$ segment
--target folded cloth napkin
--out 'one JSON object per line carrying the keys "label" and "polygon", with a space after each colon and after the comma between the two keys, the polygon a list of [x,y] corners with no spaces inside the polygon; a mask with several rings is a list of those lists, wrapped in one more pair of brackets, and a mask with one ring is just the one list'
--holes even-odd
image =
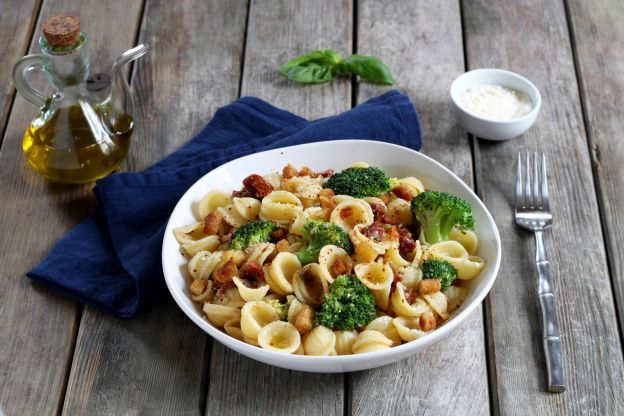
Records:
{"label": "folded cloth napkin", "polygon": [[81,302],[122,318],[127,318],[161,299],[167,291],[161,268],[161,248],[165,226],[174,206],[188,188],[202,176],[225,162],[249,154],[270,149],[318,141],[341,139],[367,139],[389,142],[418,150],[421,145],[421,132],[415,108],[408,97],[396,91],[390,91],[339,115],[311,121],[274,107],[258,98],[244,97],[218,110],[207,126],[189,143],[143,172],[117,173],[98,181],[94,190],[99,205],[91,216],[68,232],[51,250],[44,260],[26,275],[31,278]]}

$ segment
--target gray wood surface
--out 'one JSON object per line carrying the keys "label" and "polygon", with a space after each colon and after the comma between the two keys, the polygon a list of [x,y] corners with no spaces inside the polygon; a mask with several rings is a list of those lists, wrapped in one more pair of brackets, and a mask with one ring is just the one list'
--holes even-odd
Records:
{"label": "gray wood surface", "polygon": [[[92,203],[88,187],[64,187],[48,183],[31,171],[24,161],[20,142],[25,130],[37,111],[36,107],[17,97],[6,130],[0,156],[2,170],[12,174],[0,176],[0,193],[11,197],[0,199],[0,231],[3,236],[1,253],[2,277],[0,281],[0,346],[0,372],[2,379],[0,386],[0,407],[8,415],[56,414],[61,406],[77,332],[80,308],[76,303],[31,282],[23,275],[44,256],[58,237],[87,214]],[[109,10],[105,3],[97,3],[79,13],[83,26],[94,39],[99,39],[105,47],[99,54],[92,49],[92,60],[94,71],[109,66],[115,54],[131,43],[132,31],[111,31],[107,22],[100,17],[107,14],[121,26],[134,27],[139,20],[140,6],[129,5],[123,9]],[[41,19],[56,13],[77,11],[81,8],[76,0],[43,3],[37,27],[41,25]],[[30,50],[38,53],[34,38]]]}
{"label": "gray wood surface", "polygon": [[[165,0],[147,1],[138,41],[148,43],[152,51],[135,66],[132,85],[137,93],[138,124],[128,160],[129,170],[142,170],[183,144],[205,125],[217,108],[235,99],[238,93],[247,6],[246,1],[216,0],[205,2],[179,1],[174,8]],[[112,415],[127,414],[198,415],[203,413],[209,358],[209,337],[186,317],[168,295],[160,305],[128,321],[120,321],[86,307],[80,327],[63,412],[67,415]]]}
{"label": "gray wood surface", "polygon": [[[350,107],[350,83],[348,79],[325,85],[301,86],[284,79],[277,71],[281,64],[298,55],[319,48],[331,48],[342,54],[350,54],[352,43],[352,4],[348,1],[323,0],[319,1],[280,1],[251,2],[241,95],[255,95],[276,105],[308,118],[315,118],[337,113]],[[214,342],[211,362],[210,379],[206,415],[222,414],[249,415],[261,414],[272,415],[342,415],[344,403],[343,389],[344,379],[342,374],[308,374],[270,367],[242,356]]]}
{"label": "gray wood surface", "polygon": [[[620,394],[624,380],[622,354],[603,242],[592,174],[564,8],[563,3],[524,0],[513,2],[470,1],[464,3],[464,31],[469,68],[490,67],[508,68],[525,75],[540,89],[544,100],[538,122],[521,138],[501,144],[479,140],[477,151],[477,185],[499,228],[504,250],[500,273],[490,295],[488,317],[492,330],[493,353],[490,357],[496,386],[495,393],[501,414],[537,415],[550,414],[624,414],[624,403]],[[568,388],[564,395],[545,394],[545,376],[536,291],[536,274],[532,260],[534,252],[531,236],[516,229],[512,216],[515,151],[526,148],[545,151],[548,159],[551,208],[554,213],[554,226],[545,236],[552,267]]]}
{"label": "gray wood surface", "polygon": [[[23,275],[46,254],[57,238],[86,215],[93,203],[89,193],[89,187],[65,187],[48,183],[29,169],[24,160],[21,148],[23,133],[38,109],[17,96],[8,123],[0,153],[0,165],[3,173],[0,177],[0,191],[4,197],[0,201],[0,233],[3,237],[0,258],[2,277],[0,281],[0,407],[8,415],[56,414],[61,407],[78,327],[80,308],[78,304],[31,282]],[[92,49],[92,66],[95,72],[110,65],[114,57],[132,42],[133,30],[111,30],[107,22],[114,21],[121,27],[135,28],[140,16],[141,4],[128,4],[125,8],[111,7],[110,2],[102,1],[85,8],[78,1],[65,0],[43,3],[37,24],[39,28],[43,18],[62,12],[79,13],[85,30],[102,44],[101,50]],[[39,30],[30,45],[30,52],[38,52],[37,41]],[[110,18],[103,21],[103,14]]]}
{"label": "gray wood surface", "polygon": [[590,151],[602,214],[602,222],[611,274],[619,313],[620,332],[624,331],[624,202],[622,192],[624,188],[624,148],[621,137],[624,130],[624,111],[621,106],[624,94],[624,3],[620,1],[606,0],[595,1],[590,3],[576,0],[568,0],[568,5],[573,43],[578,73],[581,80],[580,87],[582,101],[585,112],[585,125],[591,146]]}
{"label": "gray wood surface", "polygon": [[[398,88],[410,96],[416,105],[424,134],[422,152],[445,164],[468,184],[472,183],[472,158],[468,135],[457,127],[448,104],[447,92],[453,79],[464,71],[461,19],[459,2],[455,0],[435,1],[396,1],[387,3],[368,0],[358,2],[358,53],[375,55],[390,67]],[[489,414],[488,382],[482,312],[480,307],[461,328],[443,342],[429,348],[424,352],[392,365],[369,371],[351,374],[353,414],[361,415],[384,414],[408,415],[412,414],[445,415],[450,413],[468,415]],[[357,102],[379,94],[388,88],[359,83]]]}
{"label": "gray wood surface", "polygon": [[[34,25],[37,20],[41,0],[28,0],[18,2],[9,7],[2,7],[2,13],[0,13],[0,45],[4,45],[0,49],[0,136],[4,130],[15,93],[15,89],[12,83],[11,73],[14,63],[26,53],[29,46]],[[0,137],[1,144],[2,137]]]}

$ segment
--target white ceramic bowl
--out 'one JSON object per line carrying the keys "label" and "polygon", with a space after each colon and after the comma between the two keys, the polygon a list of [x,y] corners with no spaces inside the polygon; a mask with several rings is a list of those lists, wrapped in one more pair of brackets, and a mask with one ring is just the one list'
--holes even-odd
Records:
{"label": "white ceramic bowl", "polygon": [[[451,105],[459,125],[467,131],[480,138],[499,141],[511,139],[524,133],[532,126],[536,119],[541,106],[541,96],[534,84],[519,74],[501,69],[477,69],[465,73],[456,78],[452,84],[450,89]],[[524,116],[515,119],[502,121],[485,118],[474,114],[462,108],[459,102],[460,95],[470,87],[483,84],[495,84],[508,87],[524,93],[531,99],[533,107],[531,111]]]}
{"label": "white ceramic bowl", "polygon": [[[183,311],[202,329],[224,345],[246,356],[268,364],[290,369],[314,372],[342,372],[368,369],[392,363],[422,350],[427,346],[441,340],[458,327],[480,304],[490,289],[496,277],[501,257],[501,246],[497,228],[487,209],[470,188],[449,170],[429,157],[407,148],[375,141],[345,140],[309,144],[278,149],[255,154],[229,162],[211,171],[195,183],[180,200],[174,210],[167,225],[163,244],[162,261],[166,282],[173,297]],[[237,340],[212,326],[204,316],[199,305],[194,304],[189,295],[186,271],[187,260],[180,254],[180,248],[172,233],[173,228],[197,222],[194,212],[194,206],[207,191],[214,189],[232,190],[240,189],[242,180],[251,173],[263,174],[280,171],[288,162],[300,167],[304,165],[318,171],[330,168],[340,170],[357,161],[365,161],[382,169],[392,176],[417,176],[428,188],[447,191],[464,199],[472,205],[476,223],[476,231],[480,242],[479,255],[487,261],[486,266],[479,275],[468,283],[470,293],[463,304],[446,323],[431,333],[417,340],[390,349],[358,355],[320,357],[316,356],[291,355],[265,350]]]}

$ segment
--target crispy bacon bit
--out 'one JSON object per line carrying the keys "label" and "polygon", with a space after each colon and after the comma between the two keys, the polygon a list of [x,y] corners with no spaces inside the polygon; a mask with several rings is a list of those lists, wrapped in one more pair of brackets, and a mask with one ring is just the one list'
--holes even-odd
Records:
{"label": "crispy bacon bit", "polygon": [[362,233],[368,238],[374,241],[379,242],[383,240],[384,234],[385,228],[384,230],[384,225],[379,222],[374,222],[367,227],[362,228]]}
{"label": "crispy bacon bit", "polygon": [[399,251],[402,257],[406,257],[408,254],[413,252],[416,247],[416,243],[413,235],[408,228],[401,224],[398,226],[399,240]]}
{"label": "crispy bacon bit", "polygon": [[414,197],[415,196],[409,188],[405,185],[400,185],[392,189],[392,192],[398,197],[407,201],[411,201]]}
{"label": "crispy bacon bit", "polygon": [[330,271],[331,275],[335,277],[344,274],[346,274],[348,270],[347,265],[340,259],[336,259],[330,267]]}
{"label": "crispy bacon bit", "polygon": [[203,233],[206,235],[216,235],[219,230],[220,224],[224,216],[218,211],[214,211],[206,216],[204,220],[204,226]]}
{"label": "crispy bacon bit", "polygon": [[418,295],[418,294],[414,288],[410,287],[409,287],[405,289],[405,297],[407,302],[411,305],[416,299]]}
{"label": "crispy bacon bit", "polygon": [[251,262],[241,268],[240,273],[241,278],[246,286],[252,288],[256,288],[264,284],[265,284],[264,270],[261,266],[254,262]]}
{"label": "crispy bacon bit", "polygon": [[397,272],[394,273],[393,283],[392,281],[393,287],[397,284],[396,283],[402,282],[403,278],[403,274],[399,271]]}
{"label": "crispy bacon bit", "polygon": [[194,279],[190,287],[190,290],[193,295],[198,296],[204,293],[206,290],[208,286],[208,280],[204,279]]}
{"label": "crispy bacon bit", "polygon": [[353,210],[351,207],[347,207],[343,209],[342,209],[339,214],[341,219],[345,219],[349,217],[353,214]]}
{"label": "crispy bacon bit", "polygon": [[291,164],[289,164],[284,167],[282,172],[283,178],[288,179],[292,178],[296,176],[297,176],[297,169]]}
{"label": "crispy bacon bit", "polygon": [[217,284],[221,284],[226,283],[232,281],[232,278],[238,274],[238,271],[233,259],[229,259],[224,265],[220,267],[215,271],[213,275],[213,279]]}
{"label": "crispy bacon bit", "polygon": [[260,199],[263,198],[273,191],[273,186],[266,180],[262,176],[255,174],[251,174],[243,180],[244,187],[252,193],[253,197]]}
{"label": "crispy bacon bit", "polygon": [[314,316],[314,312],[310,306],[304,304],[304,306],[294,318],[294,325],[297,329],[300,334],[302,335],[311,330],[313,326]]}
{"label": "crispy bacon bit", "polygon": [[233,191],[232,193],[232,197],[242,198],[247,197],[254,197],[254,196],[251,191],[245,188],[244,188],[239,191]]}
{"label": "crispy bacon bit", "polygon": [[421,330],[427,332],[432,330],[436,328],[437,327],[437,323],[436,319],[434,315],[431,311],[429,311],[422,314],[419,319],[419,323]]}
{"label": "crispy bacon bit", "polygon": [[424,279],[419,282],[418,287],[418,292],[420,296],[425,295],[437,292],[441,290],[441,284],[440,280],[436,279]]}
{"label": "crispy bacon bit", "polygon": [[327,221],[329,221],[331,214],[333,211],[336,205],[331,199],[325,197],[321,197],[320,199],[322,206],[323,214],[323,218]]}
{"label": "crispy bacon bit", "polygon": [[290,245],[288,241],[289,240],[283,239],[281,240],[279,240],[276,244],[276,249],[278,253],[283,252],[289,252],[290,250]]}
{"label": "crispy bacon bit", "polygon": [[373,212],[375,221],[380,222],[384,224],[394,224],[394,220],[388,215],[387,210],[385,206],[379,203],[371,202],[370,205]]}
{"label": "crispy bacon bit", "polygon": [[275,229],[274,231],[270,233],[271,241],[276,242],[285,238],[288,236],[288,230],[280,227],[280,228]]}

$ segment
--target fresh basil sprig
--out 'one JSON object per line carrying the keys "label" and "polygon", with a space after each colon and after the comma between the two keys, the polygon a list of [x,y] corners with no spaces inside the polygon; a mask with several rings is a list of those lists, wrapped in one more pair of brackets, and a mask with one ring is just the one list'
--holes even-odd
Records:
{"label": "fresh basil sprig", "polygon": [[285,63],[280,69],[281,73],[288,78],[299,83],[321,83],[330,81],[338,76],[352,74],[358,75],[362,79],[373,83],[389,85],[394,85],[394,81],[387,66],[376,57],[356,54],[344,59],[335,51],[328,49],[320,49],[298,57]]}

